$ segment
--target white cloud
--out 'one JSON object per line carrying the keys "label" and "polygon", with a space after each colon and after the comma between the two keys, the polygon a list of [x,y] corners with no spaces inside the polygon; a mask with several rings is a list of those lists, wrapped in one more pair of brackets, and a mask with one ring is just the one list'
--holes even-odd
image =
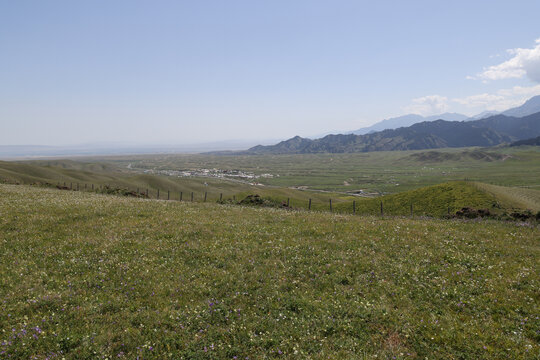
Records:
{"label": "white cloud", "polygon": [[[502,89],[489,93],[484,93],[463,97],[450,99],[440,95],[432,95],[413,99],[412,104],[404,108],[405,112],[426,115],[440,114],[449,110],[473,115],[483,111],[502,111],[521,105],[530,98],[540,94],[540,84],[534,86],[515,86],[511,88]],[[493,80],[516,78],[527,78],[536,83],[540,83],[540,38],[535,41],[536,45],[529,49],[517,48],[506,51],[512,56],[502,63],[485,68],[484,71],[474,76],[467,76],[468,79]]]}
{"label": "white cloud", "polygon": [[516,86],[506,89],[501,89],[493,93],[484,93],[461,98],[457,98],[451,99],[451,101],[465,106],[465,107],[479,111],[490,110],[503,111],[520,105],[533,96],[540,95],[540,85],[530,86],[531,87]]}
{"label": "white cloud", "polygon": [[503,96],[522,96],[527,98],[538,95],[540,94],[540,85],[537,85],[533,86],[526,87],[520,86],[515,86],[509,89],[504,89],[498,90],[497,94],[498,93]]}
{"label": "white cloud", "polygon": [[540,83],[540,39],[536,39],[536,44],[533,48],[527,49],[521,48],[511,49],[507,51],[512,57],[508,60],[502,63],[485,68],[484,71],[474,76],[467,76],[467,79],[496,80],[514,78],[522,78],[526,76],[531,80]]}
{"label": "white cloud", "polygon": [[462,105],[469,107],[485,107],[486,109],[497,110],[496,108],[500,107],[500,104],[505,101],[504,96],[493,94],[484,93],[482,94],[474,95],[462,98],[456,98],[451,100]]}
{"label": "white cloud", "polygon": [[453,111],[471,115],[475,115],[484,111],[503,111],[521,105],[533,96],[540,95],[540,84],[532,86],[515,86],[511,88],[501,89],[491,93],[487,93],[477,94],[469,96],[449,99],[446,97],[438,95],[434,95],[413,99],[411,105],[403,108],[406,113],[413,113],[425,116],[439,114],[449,111]]}
{"label": "white cloud", "polygon": [[407,113],[411,113],[423,115],[432,115],[439,114],[443,113],[447,111],[449,107],[447,103],[448,98],[443,96],[437,95],[430,95],[411,100],[414,103],[404,108]]}

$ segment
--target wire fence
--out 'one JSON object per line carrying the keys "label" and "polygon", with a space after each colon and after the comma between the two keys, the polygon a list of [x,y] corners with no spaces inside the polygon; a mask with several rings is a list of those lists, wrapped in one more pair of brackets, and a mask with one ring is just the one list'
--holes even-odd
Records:
{"label": "wire fence", "polygon": [[[292,198],[273,194],[266,194],[262,197],[247,191],[233,193],[211,188],[207,191],[181,190],[177,188],[173,190],[165,190],[148,186],[128,188],[123,184],[97,184],[86,182],[61,181],[55,184],[46,182],[28,183],[24,184],[66,190],[92,192],[104,194],[170,201],[189,202],[203,202],[237,205],[270,207],[291,210],[329,212],[339,214],[344,214],[387,217],[397,217],[474,218],[492,218],[501,220],[540,221],[540,211],[536,211],[517,208],[503,208],[496,202],[483,208],[476,208],[467,205],[467,200],[445,203],[443,197],[436,199],[428,197],[412,199],[405,199],[396,197],[362,198],[351,199],[351,195],[346,199],[338,197],[334,198],[317,196],[313,198],[304,196],[300,196]],[[20,184],[20,182],[0,178],[0,182],[8,184]]]}
{"label": "wire fence", "polygon": [[443,217],[453,216],[462,208],[457,208],[452,204],[439,204],[426,206],[422,203],[415,204],[411,202],[405,203],[390,202],[386,204],[384,200],[379,200],[375,198],[365,198],[354,200],[335,198],[328,198],[323,200],[319,198],[308,198],[304,199],[285,197],[281,197],[274,195],[264,197],[254,194],[249,194],[245,192],[232,194],[220,192],[215,190],[209,191],[196,191],[168,190],[145,187],[129,188],[115,185],[72,182],[59,182],[55,185],[51,184],[40,184],[51,186],[61,190],[82,191],[159,200],[186,202],[207,202],[253,206],[262,206],[295,210],[320,211],[342,214],[383,216],[420,216]]}

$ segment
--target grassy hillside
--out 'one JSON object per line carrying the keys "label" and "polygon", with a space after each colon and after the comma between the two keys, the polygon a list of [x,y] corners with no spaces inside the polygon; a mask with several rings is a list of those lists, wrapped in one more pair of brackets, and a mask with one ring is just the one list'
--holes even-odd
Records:
{"label": "grassy hillside", "polygon": [[512,187],[506,187],[482,183],[476,183],[475,185],[480,189],[490,194],[498,199],[506,208],[529,209],[533,211],[540,211],[540,190]]}
{"label": "grassy hillside", "polygon": [[[357,213],[375,215],[380,213],[380,204],[383,203],[384,214],[393,215],[410,215],[410,206],[413,205],[413,214],[418,215],[441,216],[446,215],[449,210],[452,215],[456,211],[464,207],[468,207],[486,209],[490,209],[490,211],[499,212],[500,204],[497,197],[467,182],[452,182],[425,187],[396,194],[383,196],[378,198],[368,199],[362,199],[356,202]],[[335,208],[339,211],[349,212],[350,205],[338,204]]]}
{"label": "grassy hillside", "polygon": [[540,228],[492,221],[385,219],[208,204],[199,204],[135,199],[12,185],[0,186],[0,358],[51,358],[84,359],[126,358],[257,359],[263,358],[320,359],[337,358],[430,359],[536,359],[540,354],[540,307],[538,265],[540,258]]}

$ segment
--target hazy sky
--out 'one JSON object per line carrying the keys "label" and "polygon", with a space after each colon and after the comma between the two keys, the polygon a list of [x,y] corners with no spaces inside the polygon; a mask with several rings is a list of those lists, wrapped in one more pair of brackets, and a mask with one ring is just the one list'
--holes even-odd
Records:
{"label": "hazy sky", "polygon": [[354,130],[388,117],[410,113],[429,115],[449,111],[471,115],[489,109],[504,110],[540,93],[540,1],[447,1],[360,1],[320,0],[118,1],[49,1],[0,0],[0,145],[27,144],[61,145],[94,142],[128,142],[181,144],[230,139],[273,139],[312,135],[337,130]]}

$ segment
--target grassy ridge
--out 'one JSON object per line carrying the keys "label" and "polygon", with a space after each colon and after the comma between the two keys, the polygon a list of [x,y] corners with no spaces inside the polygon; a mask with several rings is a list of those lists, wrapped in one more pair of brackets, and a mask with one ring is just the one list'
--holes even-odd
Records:
{"label": "grassy ridge", "polygon": [[504,204],[504,207],[508,208],[529,209],[535,211],[540,211],[540,190],[512,187],[506,187],[482,183],[476,183],[475,185],[480,189],[492,195]]}
{"label": "grassy ridge", "polygon": [[143,358],[240,359],[251,358],[382,358],[419,359],[430,358],[491,359],[495,358],[536,359],[540,354],[539,288],[540,230],[536,227],[521,227],[511,223],[493,222],[361,218],[352,216],[122,198],[77,192],[68,192],[0,184],[0,358],[64,358],[68,359]]}
{"label": "grassy ridge", "polygon": [[[383,196],[378,198],[370,199],[363,199],[356,202],[357,213],[362,214],[370,214],[375,215],[380,213],[380,204],[382,201],[384,213],[390,215],[410,215],[410,205],[413,204],[413,215],[445,216],[449,210],[452,214],[463,207],[484,208],[497,212],[500,205],[496,197],[478,188],[472,184],[467,182],[453,182],[430,186],[397,194]],[[335,207],[339,211],[350,212],[350,209],[340,204]]]}

